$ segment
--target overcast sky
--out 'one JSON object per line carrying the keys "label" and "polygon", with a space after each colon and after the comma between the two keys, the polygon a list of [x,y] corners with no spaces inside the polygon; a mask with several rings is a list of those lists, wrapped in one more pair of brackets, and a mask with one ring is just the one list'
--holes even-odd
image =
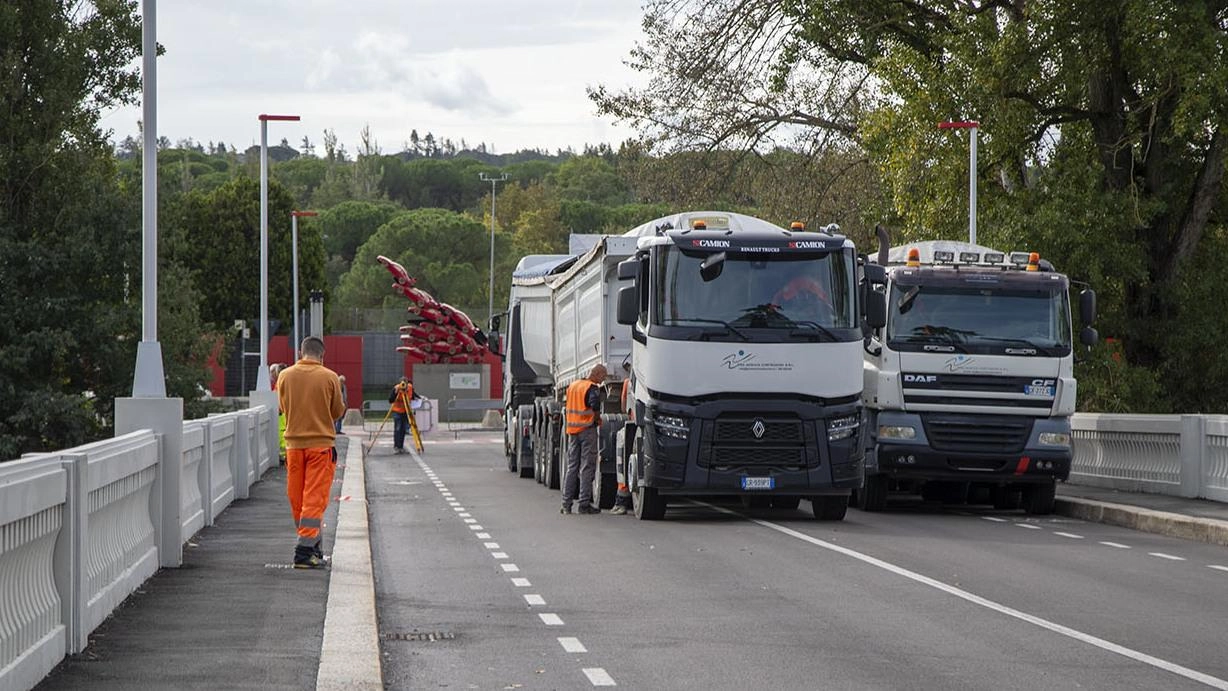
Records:
{"label": "overcast sky", "polygon": [[[414,129],[474,145],[483,141],[501,154],[524,148],[579,148],[586,143],[618,143],[632,134],[596,117],[584,87],[601,83],[620,88],[637,80],[624,63],[640,34],[640,0],[219,0],[204,2],[160,2],[157,15],[158,40],[167,51],[158,61],[158,133],[175,141],[189,137],[201,142],[222,140],[241,149],[259,142],[258,113],[301,115],[301,123],[269,123],[270,144],[286,138],[297,148],[305,134],[319,147],[324,128],[333,128],[352,155],[366,122],[385,154],[400,151]],[[118,139],[138,134],[139,106],[109,112],[100,124]]]}

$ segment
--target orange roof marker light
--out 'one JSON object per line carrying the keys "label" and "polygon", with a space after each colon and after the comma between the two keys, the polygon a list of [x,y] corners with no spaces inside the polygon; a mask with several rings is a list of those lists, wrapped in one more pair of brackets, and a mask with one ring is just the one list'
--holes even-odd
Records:
{"label": "orange roof marker light", "polygon": [[707,226],[706,221],[700,219],[693,221],[692,226],[692,230],[706,230]]}
{"label": "orange roof marker light", "polygon": [[1038,271],[1038,264],[1040,256],[1038,252],[1031,252],[1028,257],[1028,263],[1025,271]]}
{"label": "orange roof marker light", "polygon": [[919,249],[913,246],[908,252],[906,265],[910,267],[920,267],[920,256]]}
{"label": "orange roof marker light", "polygon": [[790,226],[790,230],[800,232],[806,230],[806,226],[804,222],[800,221],[793,221]]}

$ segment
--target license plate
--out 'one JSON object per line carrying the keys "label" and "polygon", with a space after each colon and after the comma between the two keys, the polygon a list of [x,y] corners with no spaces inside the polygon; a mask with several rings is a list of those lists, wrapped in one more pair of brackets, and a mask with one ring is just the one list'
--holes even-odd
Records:
{"label": "license plate", "polygon": [[774,489],[774,477],[756,477],[745,476],[741,478],[742,490],[769,490]]}
{"label": "license plate", "polygon": [[1039,396],[1054,397],[1054,387],[1048,386],[1025,385],[1025,395],[1034,396]]}

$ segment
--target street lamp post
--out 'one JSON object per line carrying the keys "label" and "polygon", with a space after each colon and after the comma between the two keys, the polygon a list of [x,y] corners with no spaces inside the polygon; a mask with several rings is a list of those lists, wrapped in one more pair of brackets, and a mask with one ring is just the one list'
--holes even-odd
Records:
{"label": "street lamp post", "polygon": [[259,118],[261,129],[260,178],[260,321],[259,325],[260,347],[260,360],[256,386],[258,391],[269,391],[271,387],[268,358],[268,212],[268,172],[267,149],[267,122],[272,121],[299,121],[300,117],[296,115],[276,115],[260,114]]}
{"label": "street lamp post", "polygon": [[490,182],[492,191],[491,208],[490,241],[490,266],[488,296],[488,319],[487,324],[489,329],[493,316],[494,261],[494,243],[496,199],[496,183],[508,180],[509,175],[505,173],[500,177],[489,177],[484,173],[480,173],[480,180],[486,182]]}
{"label": "street lamp post", "polygon": [[291,211],[292,223],[292,290],[293,312],[293,342],[292,347],[296,361],[300,357],[299,348],[301,342],[300,319],[300,308],[298,286],[298,218],[303,217],[315,217],[319,213],[312,211],[296,211]]}
{"label": "street lamp post", "polygon": [[969,243],[976,244],[977,229],[976,222],[977,184],[976,162],[977,158],[977,140],[979,125],[979,121],[948,121],[937,124],[940,129],[966,129],[970,130],[969,207]]}

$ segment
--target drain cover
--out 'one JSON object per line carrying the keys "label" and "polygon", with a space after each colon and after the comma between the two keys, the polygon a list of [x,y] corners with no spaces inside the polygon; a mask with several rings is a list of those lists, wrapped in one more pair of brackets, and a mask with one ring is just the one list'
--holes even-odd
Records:
{"label": "drain cover", "polygon": [[428,632],[393,632],[380,635],[383,640],[400,641],[429,641],[452,640],[456,639],[456,634],[452,632],[436,631]]}

